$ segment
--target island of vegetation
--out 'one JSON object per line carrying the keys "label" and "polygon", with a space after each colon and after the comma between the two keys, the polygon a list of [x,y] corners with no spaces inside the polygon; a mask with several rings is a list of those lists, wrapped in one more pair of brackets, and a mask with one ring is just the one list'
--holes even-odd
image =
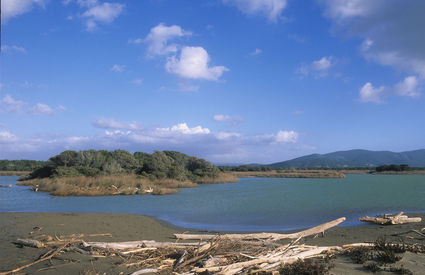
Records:
{"label": "island of vegetation", "polygon": [[60,196],[84,196],[144,194],[148,193],[157,195],[177,193],[179,188],[195,187],[199,184],[206,183],[215,183],[234,182],[238,179],[230,174],[223,173],[215,166],[208,161],[173,151],[157,151],[152,154],[137,152],[133,154],[123,150],[108,151],[104,150],[89,150],[76,152],[68,150],[51,158],[41,166],[37,168],[27,175],[20,178],[20,185],[32,186],[34,191],[46,191],[53,195]]}

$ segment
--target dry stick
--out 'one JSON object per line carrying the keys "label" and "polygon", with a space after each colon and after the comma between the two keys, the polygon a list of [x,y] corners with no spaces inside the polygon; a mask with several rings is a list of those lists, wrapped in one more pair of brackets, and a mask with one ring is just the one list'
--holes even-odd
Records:
{"label": "dry stick", "polygon": [[[320,225],[300,232],[288,234],[270,233],[241,234],[225,234],[220,236],[220,237],[229,239],[233,240],[258,239],[270,239],[274,240],[287,239],[296,239],[300,237],[304,237],[321,233],[330,228],[336,226],[347,219],[344,217],[337,219]],[[187,240],[189,239],[196,240],[200,239],[204,240],[208,240],[218,236],[216,235],[189,234],[174,234],[175,238]]]}
{"label": "dry stick", "polygon": [[60,247],[55,251],[48,256],[41,258],[38,260],[32,263],[22,266],[10,271],[2,272],[1,271],[0,275],[6,275],[14,273],[20,271],[38,263],[51,259],[53,257],[63,250],[69,243],[66,243]]}

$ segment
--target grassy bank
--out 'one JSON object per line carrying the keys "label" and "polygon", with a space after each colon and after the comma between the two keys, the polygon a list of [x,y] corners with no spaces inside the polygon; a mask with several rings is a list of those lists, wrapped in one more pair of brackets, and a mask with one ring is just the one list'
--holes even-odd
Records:
{"label": "grassy bank", "polygon": [[43,191],[48,192],[52,195],[57,196],[93,196],[116,195],[125,195],[146,194],[161,195],[178,193],[178,188],[188,188],[197,187],[199,183],[214,183],[235,182],[239,179],[231,175],[225,174],[220,174],[215,177],[207,177],[202,179],[197,183],[188,180],[182,181],[171,179],[158,179],[152,180],[135,175],[104,176],[92,177],[86,177],[82,176],[76,177],[63,177],[34,179],[22,181],[17,185],[31,186],[34,191]]}
{"label": "grassy bank", "polygon": [[238,177],[263,177],[284,178],[343,178],[346,176],[341,171],[331,170],[307,170],[291,169],[286,170],[282,170],[262,171],[256,171],[230,172],[226,173]]}

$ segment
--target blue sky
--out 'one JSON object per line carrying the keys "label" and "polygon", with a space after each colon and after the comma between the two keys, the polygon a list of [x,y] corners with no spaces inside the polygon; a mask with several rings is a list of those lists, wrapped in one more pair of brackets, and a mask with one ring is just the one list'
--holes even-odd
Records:
{"label": "blue sky", "polygon": [[308,154],[360,148],[364,149],[400,151],[424,148],[425,132],[423,125],[425,114],[423,90],[425,74],[424,0],[308,0],[304,1],[286,0],[107,0],[2,0],[2,37],[0,93],[0,158],[19,159],[45,159],[66,149],[125,149],[131,151],[177,150],[218,163],[267,163],[284,160]]}

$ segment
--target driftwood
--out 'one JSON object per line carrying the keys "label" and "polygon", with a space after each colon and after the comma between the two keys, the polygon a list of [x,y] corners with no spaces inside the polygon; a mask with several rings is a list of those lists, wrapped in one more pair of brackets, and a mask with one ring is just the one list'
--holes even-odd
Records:
{"label": "driftwood", "polygon": [[37,240],[27,239],[17,239],[14,243],[19,245],[33,247],[38,248],[45,247],[45,244]]}
{"label": "driftwood", "polygon": [[67,243],[55,250],[52,250],[45,254],[39,259],[36,261],[31,263],[14,269],[10,271],[4,272],[0,272],[0,275],[6,275],[18,272],[31,266],[39,263],[50,259],[52,258],[62,251],[69,243]]}
{"label": "driftwood", "polygon": [[373,218],[368,216],[359,218],[359,221],[375,223],[375,224],[384,225],[392,225],[410,223],[420,222],[423,220],[419,217],[410,218],[406,215],[403,215],[403,212],[400,212],[400,213],[396,215],[392,215],[386,214],[382,216],[375,217]]}
{"label": "driftwood", "polygon": [[[336,226],[347,219],[344,217],[337,219],[320,225],[300,232],[288,234],[270,233],[241,234],[226,234],[220,235],[220,237],[232,240],[252,240],[269,239],[273,240],[290,239],[297,239],[301,237],[305,237],[322,233],[326,230],[335,226]],[[177,239],[190,240],[210,240],[217,237],[217,235],[195,234],[173,234]]]}
{"label": "driftwood", "polygon": [[[353,247],[375,245],[369,243],[353,244],[342,246],[313,246],[298,244],[301,238],[321,233],[345,220],[345,217],[297,233],[287,234],[262,233],[258,234],[227,234],[219,236],[213,235],[207,242],[201,241],[192,243],[162,242],[147,240],[124,242],[86,242],[82,240],[72,239],[63,244],[65,240],[58,238],[55,242],[50,241],[40,242],[45,247],[57,246],[61,242],[61,247],[53,249],[41,256],[38,261],[6,273],[0,273],[0,275],[9,274],[46,260],[50,259],[61,251],[82,253],[90,257],[111,257],[118,256],[123,261],[123,265],[130,268],[139,267],[139,271],[134,271],[133,275],[152,273],[181,274],[196,274],[200,273],[233,274],[240,272],[244,274],[265,272],[277,275],[283,265],[293,263],[301,259],[318,258],[323,258],[329,253],[337,253]],[[293,240],[288,244],[281,244],[275,241],[286,238]],[[196,235],[201,239],[205,239],[205,235]],[[79,235],[70,235],[74,237],[82,237]],[[188,237],[184,233],[182,237]]]}
{"label": "driftwood", "polygon": [[[192,247],[198,247],[200,244],[198,243],[185,243],[163,242],[158,242],[151,240],[146,240],[142,241],[118,242],[86,242],[82,241],[83,247],[90,247],[102,249],[107,249],[124,250],[128,249],[147,248],[169,248],[173,247],[177,248]],[[200,245],[205,245],[205,242]]]}

